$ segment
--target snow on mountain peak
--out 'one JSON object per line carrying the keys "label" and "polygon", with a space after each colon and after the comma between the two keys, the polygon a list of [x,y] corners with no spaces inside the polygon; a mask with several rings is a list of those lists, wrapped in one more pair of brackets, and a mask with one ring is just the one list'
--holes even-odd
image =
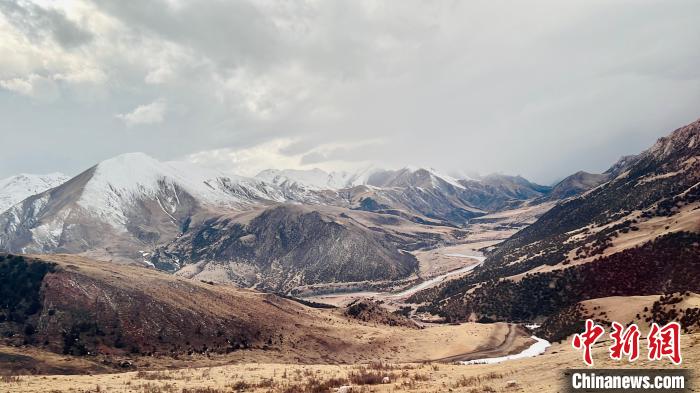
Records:
{"label": "snow on mountain peak", "polygon": [[437,170],[433,168],[428,168],[430,169],[427,169],[432,175],[439,178],[455,187],[462,189],[466,188],[465,187],[459,183],[457,179],[450,176],[437,171]]}
{"label": "snow on mountain peak", "polygon": [[282,196],[273,188],[261,182],[249,178],[226,176],[219,172],[185,162],[161,162],[143,153],[126,153],[101,162],[92,168],[93,173],[86,185],[78,202],[80,206],[97,214],[116,226],[122,225],[126,220],[124,213],[133,202],[140,199],[151,199],[156,201],[166,213],[171,214],[180,202],[179,197],[183,191],[196,199],[199,203],[207,205],[233,207],[249,203],[255,199],[282,201]]}
{"label": "snow on mountain peak", "polygon": [[1,213],[28,197],[42,192],[55,187],[68,180],[68,176],[61,173],[53,173],[44,175],[26,174],[21,174],[0,180],[0,213]]}
{"label": "snow on mountain peak", "polygon": [[318,168],[308,169],[310,170],[290,169],[270,169],[262,171],[255,177],[259,179],[280,186],[294,186],[301,187],[313,190],[334,190],[364,184],[368,176],[364,171],[355,172],[337,171],[327,172]]}
{"label": "snow on mountain peak", "polygon": [[432,177],[434,187],[438,185],[437,178],[457,188],[465,188],[456,179],[432,168],[428,169],[412,166],[407,166],[395,171],[381,169],[374,166],[369,166],[354,172],[338,171],[327,172],[317,168],[307,170],[289,169],[269,169],[260,172],[255,178],[280,186],[289,186],[293,185],[313,190],[334,190],[363,185],[380,186],[384,183],[391,183],[390,179],[395,176],[413,175],[423,170]]}

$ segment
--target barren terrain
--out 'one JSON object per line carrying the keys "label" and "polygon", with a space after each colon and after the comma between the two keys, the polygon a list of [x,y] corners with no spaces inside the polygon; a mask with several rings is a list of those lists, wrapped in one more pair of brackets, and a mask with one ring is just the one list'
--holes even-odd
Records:
{"label": "barren terrain", "polygon": [[[23,376],[16,378],[6,378],[0,385],[0,391],[35,393],[50,391],[55,392],[203,392],[212,393],[241,391],[252,392],[297,392],[314,391],[323,392],[342,385],[350,385],[360,392],[524,392],[563,392],[564,369],[582,367],[581,354],[573,350],[569,342],[551,346],[546,353],[538,357],[505,362],[494,365],[460,365],[437,363],[411,363],[395,364],[379,363],[360,365],[295,365],[274,363],[233,365],[147,372],[132,372],[117,374],[55,376]],[[638,368],[693,368],[700,360],[700,334],[686,335],[682,340],[684,365],[674,366],[668,362],[651,362],[643,358],[633,364],[611,361],[607,355],[608,342],[600,341],[593,349],[595,368],[633,367]],[[699,381],[697,375],[692,377],[691,383],[696,387]],[[383,377],[388,377],[390,382],[385,384],[380,383]]]}

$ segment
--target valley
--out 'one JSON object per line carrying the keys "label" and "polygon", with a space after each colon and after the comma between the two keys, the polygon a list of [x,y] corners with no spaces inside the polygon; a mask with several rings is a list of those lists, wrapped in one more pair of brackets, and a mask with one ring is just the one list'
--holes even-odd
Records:
{"label": "valley", "polygon": [[[396,291],[387,292],[373,291],[340,292],[324,295],[310,295],[301,298],[316,302],[330,304],[337,306],[344,306],[356,300],[365,298],[383,302],[385,306],[393,310],[406,306],[405,299],[418,292],[463,276],[482,264],[485,258],[477,251],[471,248],[471,243],[456,246],[442,247],[428,251],[424,251],[417,257],[420,264],[419,270],[423,272],[424,276],[418,278],[416,283]],[[323,286],[315,289],[324,292]],[[451,269],[443,273],[444,269]],[[464,254],[455,252],[457,251],[464,252]]]}
{"label": "valley", "polygon": [[[25,354],[48,352],[89,359],[99,368],[118,368],[126,360],[134,368],[159,368],[182,364],[222,364],[236,362],[343,363],[361,363],[369,361],[400,362],[428,361],[466,354],[489,346],[499,353],[516,353],[531,342],[524,329],[515,334],[508,324],[437,325],[424,328],[412,323],[400,325],[383,324],[378,317],[391,314],[382,307],[367,315],[351,315],[343,308],[315,308],[269,294],[186,279],[139,267],[116,265],[68,255],[53,255],[49,257],[4,257],[0,264],[3,272],[11,271],[14,279],[30,273],[36,279],[33,292],[18,291],[23,284],[4,285],[4,291],[14,291],[18,294],[9,300],[13,313],[4,318],[5,345],[37,347],[38,351]],[[43,268],[41,276],[31,272],[38,268]],[[504,336],[510,337],[506,346],[501,342]]]}
{"label": "valley", "polygon": [[0,214],[0,331],[1,390],[40,392],[42,378],[50,378],[56,391],[188,392],[196,386],[209,386],[209,391],[322,392],[350,383],[365,391],[554,391],[562,376],[554,370],[581,365],[567,341],[589,317],[607,326],[616,321],[641,325],[682,321],[688,361],[698,358],[700,246],[700,120],[675,130],[638,155],[624,157],[601,174],[578,172],[551,186],[541,186],[518,176],[453,177],[429,168],[364,169],[356,173],[267,169],[254,177],[233,176],[182,162],[162,162],[139,152],[107,159],[73,177],[16,177],[0,183],[0,197],[9,203]]}

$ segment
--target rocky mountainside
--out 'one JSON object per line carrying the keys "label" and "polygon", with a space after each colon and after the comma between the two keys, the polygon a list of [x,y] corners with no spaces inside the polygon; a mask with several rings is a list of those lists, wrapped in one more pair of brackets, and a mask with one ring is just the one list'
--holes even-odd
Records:
{"label": "rocky mountainside", "polygon": [[[394,171],[378,171],[369,176],[365,186],[360,186],[347,190],[351,207],[364,210],[391,214],[395,212],[411,213],[450,225],[463,225],[471,219],[490,213],[521,206],[531,200],[547,195],[549,188],[532,183],[518,176],[492,175],[477,179],[456,179],[432,170],[424,169],[404,169]],[[413,221],[420,222],[420,218]]]}
{"label": "rocky mountainside", "polygon": [[149,261],[162,270],[175,271],[180,275],[219,282],[233,282],[243,286],[254,286],[277,291],[287,291],[295,286],[322,283],[367,281],[372,280],[393,280],[403,278],[414,272],[418,266],[415,257],[409,253],[398,250],[396,242],[389,242],[382,233],[371,230],[343,213],[299,205],[281,205],[267,209],[235,216],[222,216],[210,218],[190,228],[170,244],[156,249]]}
{"label": "rocky mountainside", "polygon": [[470,179],[464,179],[459,181],[465,188],[464,196],[469,203],[480,208],[491,212],[515,208],[523,205],[524,202],[530,201],[548,195],[551,191],[550,187],[536,184],[529,181],[520,176],[511,176],[499,174],[492,174],[476,180]]}
{"label": "rocky mountainside", "polygon": [[0,180],[0,214],[15,204],[20,202],[28,197],[42,192],[55,187],[67,181],[69,177],[60,173],[54,173],[45,175],[21,174]]}
{"label": "rocky mountainside", "polygon": [[53,252],[84,253],[103,259],[112,259],[126,262],[145,261],[142,256],[180,236],[189,227],[230,212],[248,211],[278,203],[299,203],[312,206],[332,206],[395,216],[423,225],[462,226],[471,218],[519,204],[547,193],[548,189],[520,178],[496,175],[478,179],[456,179],[429,169],[404,169],[393,171],[370,168],[354,173],[326,173],[320,170],[304,171],[265,171],[256,178],[229,176],[182,162],[161,162],[141,153],[129,153],[104,161],[56,187],[34,194],[15,204],[0,215],[0,250],[19,253],[49,253]]}
{"label": "rocky mountainside", "polygon": [[581,171],[575,173],[565,178],[556,184],[545,198],[549,200],[560,200],[580,195],[587,191],[597,187],[615,178],[625,171],[641,157],[641,155],[631,155],[622,157],[606,171],[600,174],[592,173]]}
{"label": "rocky mountainside", "polygon": [[[610,181],[579,196],[564,200],[539,218],[536,222],[520,231],[496,248],[473,274],[437,289],[419,294],[413,300],[430,302],[427,308],[452,318],[484,317],[500,319],[530,319],[553,314],[562,307],[592,296],[599,297],[615,294],[640,295],[682,289],[684,285],[676,285],[683,278],[674,272],[684,271],[683,275],[698,276],[698,251],[700,227],[700,120],[672,132],[640,155],[625,158],[609,170]],[[636,286],[620,293],[617,289],[631,272],[639,267],[642,277],[628,280]],[[584,291],[561,279],[561,275],[578,277],[589,288]],[[591,275],[606,271],[603,283],[595,284]],[[652,268],[642,264],[642,260],[663,261],[663,265]],[[553,306],[547,307],[533,300],[539,295]],[[646,288],[638,283],[646,281],[659,283],[655,287]],[[611,274],[610,269],[620,271],[619,275]],[[652,274],[652,269],[664,270]],[[517,278],[513,282],[502,278]]]}
{"label": "rocky mountainside", "polygon": [[508,240],[490,259],[493,265],[509,264],[525,255],[531,255],[535,258],[527,258],[529,265],[546,264],[551,265],[563,262],[573,255],[579,259],[598,254],[614,244],[612,237],[645,230],[661,221],[669,221],[669,228],[650,233],[654,237],[668,231],[687,229],[678,220],[678,216],[693,215],[699,201],[700,186],[700,120],[672,132],[669,136],[659,139],[654,146],[635,157],[625,170],[603,186],[555,206],[536,222]]}
{"label": "rocky mountainside", "polygon": [[367,168],[355,173],[341,172],[325,172],[319,169],[307,170],[269,170],[261,172],[257,177],[279,186],[292,197],[306,191],[332,190],[341,200],[331,201],[327,199],[323,203],[339,205],[348,201],[347,207],[390,213],[398,211],[406,215],[416,215],[435,220],[440,220],[453,225],[462,225],[471,218],[488,213],[518,206],[525,201],[544,196],[549,193],[550,188],[532,183],[519,176],[509,176],[496,174],[483,177],[473,177],[455,178],[432,169],[407,167],[397,170],[387,170],[375,168]]}
{"label": "rocky mountainside", "polygon": [[121,155],[102,162],[57,187],[32,196],[15,205],[0,215],[0,249],[12,252],[30,253],[65,252],[94,252],[132,260],[140,258],[138,250],[145,249],[173,238],[195,218],[222,209],[241,210],[273,201],[283,201],[284,197],[276,188],[258,180],[225,176],[183,163],[163,163],[139,153]]}
{"label": "rocky mountainside", "polygon": [[462,225],[471,218],[486,214],[486,212],[470,204],[465,197],[466,191],[464,187],[452,179],[446,179],[438,176],[433,172],[423,169],[403,169],[396,171],[386,171],[376,172],[368,178],[367,184],[349,189],[345,192],[352,208],[385,214],[405,215],[415,215],[412,220],[421,223],[427,220],[437,221],[449,225]]}

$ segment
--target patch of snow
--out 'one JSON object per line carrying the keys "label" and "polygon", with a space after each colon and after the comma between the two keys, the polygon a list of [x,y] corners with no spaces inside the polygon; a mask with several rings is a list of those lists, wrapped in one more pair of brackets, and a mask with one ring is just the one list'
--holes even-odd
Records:
{"label": "patch of snow", "polygon": [[441,179],[446,182],[455,187],[461,189],[465,189],[465,187],[458,182],[458,180],[448,175],[439,172],[433,168],[429,168],[428,171],[429,172],[434,176]]}
{"label": "patch of snow", "polygon": [[458,362],[463,365],[482,364],[491,364],[500,363],[506,361],[534,357],[543,354],[550,345],[551,347],[551,343],[545,340],[535,336],[531,336],[536,342],[523,351],[517,354],[510,355],[499,357],[478,359]]}

